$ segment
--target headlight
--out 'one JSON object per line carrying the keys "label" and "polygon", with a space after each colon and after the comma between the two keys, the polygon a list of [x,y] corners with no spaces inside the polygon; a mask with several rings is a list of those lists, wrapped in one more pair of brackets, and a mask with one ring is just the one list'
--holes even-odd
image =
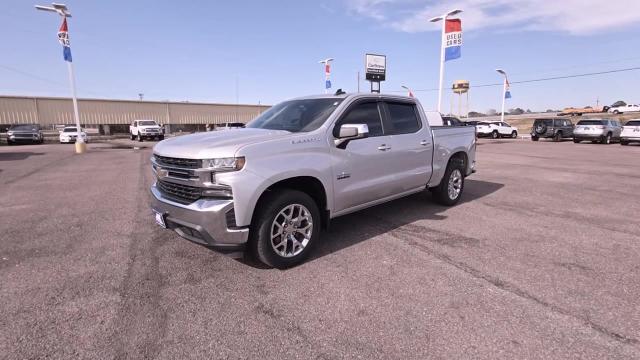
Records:
{"label": "headlight", "polygon": [[12,136],[14,134],[13,131],[8,131],[7,134],[8,136]]}
{"label": "headlight", "polygon": [[215,171],[235,171],[240,170],[244,167],[245,163],[245,157],[231,157],[229,158],[225,158],[207,159],[203,160],[203,167],[211,169]]}

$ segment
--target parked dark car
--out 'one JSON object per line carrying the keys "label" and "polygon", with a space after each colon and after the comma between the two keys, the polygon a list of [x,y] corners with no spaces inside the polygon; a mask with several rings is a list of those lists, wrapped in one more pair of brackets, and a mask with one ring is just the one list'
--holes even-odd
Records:
{"label": "parked dark car", "polygon": [[552,118],[550,119],[535,119],[534,122],[531,133],[531,137],[532,141],[537,141],[541,138],[551,138],[555,141],[560,141],[564,138],[572,138],[574,131],[574,125],[571,120],[565,119]]}
{"label": "parked dark car", "polygon": [[8,145],[11,145],[19,143],[36,143],[40,144],[44,142],[43,134],[39,125],[27,124],[20,124],[18,125],[11,125],[7,131],[7,141]]}

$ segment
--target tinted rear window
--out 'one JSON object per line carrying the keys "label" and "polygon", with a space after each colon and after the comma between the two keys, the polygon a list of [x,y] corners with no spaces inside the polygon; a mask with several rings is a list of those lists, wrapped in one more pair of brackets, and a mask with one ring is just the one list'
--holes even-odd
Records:
{"label": "tinted rear window", "polygon": [[421,126],[417,117],[415,109],[415,105],[411,104],[397,103],[387,103],[390,119],[394,129],[393,134],[402,134],[413,133],[419,130]]}
{"label": "tinted rear window", "polygon": [[540,124],[542,124],[541,123],[545,125],[550,126],[552,125],[553,121],[552,119],[536,119],[534,122],[535,125]]}
{"label": "tinted rear window", "polygon": [[626,126],[640,126],[640,120],[630,120],[632,121],[628,121],[625,125]]}
{"label": "tinted rear window", "polygon": [[603,120],[582,120],[578,122],[577,125],[605,125],[607,121]]}

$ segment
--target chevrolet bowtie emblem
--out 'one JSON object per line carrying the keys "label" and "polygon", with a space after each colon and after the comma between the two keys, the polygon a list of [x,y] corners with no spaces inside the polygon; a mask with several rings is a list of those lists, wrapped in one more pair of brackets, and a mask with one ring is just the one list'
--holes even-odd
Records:
{"label": "chevrolet bowtie emblem", "polygon": [[164,169],[158,169],[157,174],[158,178],[164,178],[168,176],[169,174],[168,170]]}

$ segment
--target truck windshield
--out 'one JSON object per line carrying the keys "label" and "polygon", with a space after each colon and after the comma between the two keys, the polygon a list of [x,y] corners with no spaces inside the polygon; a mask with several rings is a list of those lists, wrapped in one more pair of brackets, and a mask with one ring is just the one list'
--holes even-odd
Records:
{"label": "truck windshield", "polygon": [[626,126],[640,126],[640,120],[630,120],[632,121],[628,121],[625,125]]}
{"label": "truck windshield", "polygon": [[38,127],[34,125],[14,125],[9,128],[10,131],[37,131],[38,129]]}
{"label": "truck windshield", "polygon": [[77,128],[73,127],[67,127],[63,129],[63,132],[77,132]]}
{"label": "truck windshield", "polygon": [[287,101],[274,106],[247,124],[246,128],[256,128],[274,130],[285,130],[291,132],[307,132],[315,130],[323,124],[343,100],[339,98],[319,98],[317,99],[304,99]]}
{"label": "truck windshield", "polygon": [[149,120],[147,121],[139,121],[139,126],[155,126],[157,125],[155,121]]}
{"label": "truck windshield", "polygon": [[535,121],[535,125],[537,125],[541,123],[547,126],[552,126],[553,124],[553,120],[549,119],[536,119]]}

